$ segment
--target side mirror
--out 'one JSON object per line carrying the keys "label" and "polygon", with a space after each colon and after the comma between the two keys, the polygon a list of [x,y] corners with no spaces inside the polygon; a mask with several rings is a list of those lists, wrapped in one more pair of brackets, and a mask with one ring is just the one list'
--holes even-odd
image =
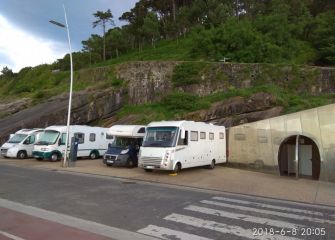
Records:
{"label": "side mirror", "polygon": [[58,141],[58,146],[62,145],[61,140],[61,138],[59,138]]}
{"label": "side mirror", "polygon": [[181,139],[185,139],[185,130],[183,129],[181,129]]}

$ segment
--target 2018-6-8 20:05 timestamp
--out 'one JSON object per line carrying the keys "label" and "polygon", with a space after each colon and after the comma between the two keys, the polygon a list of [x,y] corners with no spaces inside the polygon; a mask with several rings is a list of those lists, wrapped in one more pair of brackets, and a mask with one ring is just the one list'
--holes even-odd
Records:
{"label": "2018-6-8 20:05 timestamp", "polygon": [[272,236],[273,235],[292,236],[325,236],[326,234],[326,228],[322,228],[318,227],[319,228],[307,227],[303,227],[301,228],[284,228],[280,229],[270,228],[252,228],[253,237],[254,236],[261,236],[268,235]]}

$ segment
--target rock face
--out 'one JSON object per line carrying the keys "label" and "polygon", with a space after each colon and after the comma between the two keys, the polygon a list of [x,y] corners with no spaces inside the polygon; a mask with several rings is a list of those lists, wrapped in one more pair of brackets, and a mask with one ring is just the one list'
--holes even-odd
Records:
{"label": "rock face", "polygon": [[28,98],[23,98],[12,102],[0,104],[0,118],[13,114],[22,110],[30,106],[32,101]]}
{"label": "rock face", "polygon": [[278,116],[282,112],[283,108],[275,106],[275,99],[272,95],[265,93],[256,93],[249,98],[245,99],[241,97],[235,97],[231,98],[226,101],[218,102],[212,105],[209,109],[193,112],[186,115],[183,118],[196,121],[200,121],[211,122],[228,127],[234,126],[245,123],[250,122],[256,121],[267,118]]}
{"label": "rock face", "polygon": [[175,90],[183,91],[201,96],[212,94],[216,92],[229,91],[233,89],[247,88],[267,84],[277,85],[285,89],[289,89],[296,92],[297,94],[306,93],[313,95],[318,95],[322,93],[335,93],[335,68],[328,68],[304,66],[285,65],[255,64],[220,63],[216,62],[210,63],[204,63],[205,67],[199,73],[199,83],[182,86],[175,88],[173,87],[172,78],[174,70],[176,66],[185,62],[165,61],[147,61],[142,62],[130,62],[119,65],[116,69],[117,78],[122,79],[128,84],[129,104],[140,104],[153,102],[158,100]]}
{"label": "rock face", "polygon": [[[76,81],[93,81],[100,84],[114,76],[124,83],[122,88],[118,90],[111,88],[103,90],[90,90],[74,93],[71,124],[86,124],[106,118],[112,117],[123,104],[138,105],[158,101],[175,91],[182,91],[202,96],[208,95],[217,92],[227,92],[233,89],[245,88],[267,84],[274,84],[294,91],[298,94],[303,92],[315,95],[322,93],[335,93],[335,69],[284,65],[254,64],[206,63],[204,68],[199,72],[199,83],[182,86],[174,87],[172,77],[176,66],[183,64],[185,62],[165,61],[152,61],[148,62],[129,62],[113,67],[102,67],[91,69],[81,70],[77,77]],[[32,100],[22,99],[12,103],[0,104],[0,144],[11,134],[21,128],[43,127],[56,124],[65,124],[67,116],[68,95],[61,95],[50,99],[46,102],[29,108]],[[185,118],[190,119],[215,122],[226,126],[230,126],[277,116],[281,113],[282,107],[275,106],[273,97],[264,93],[259,93],[247,99],[236,97],[224,102],[218,102],[208,109],[188,114]],[[118,121],[125,123],[137,120],[135,115]],[[113,118],[107,121],[108,125],[113,124]]]}
{"label": "rock face", "polygon": [[173,72],[175,66],[179,64],[178,62],[167,62],[159,61],[157,62],[133,62],[119,65],[116,70],[117,74],[117,78],[122,79],[127,83],[128,88],[129,104],[137,105],[152,102],[157,101],[172,91],[172,84],[171,80]]}
{"label": "rock face", "polygon": [[[25,109],[0,120],[0,144],[7,140],[8,135],[22,128],[43,128],[52,125],[65,125],[67,120],[68,98],[68,94],[50,98],[47,102],[42,103],[30,108]],[[72,110],[71,119],[71,124],[87,124],[110,116],[118,110],[122,106],[124,93],[122,91],[116,91],[112,89],[105,89],[107,90],[93,91],[82,91],[73,94]]]}

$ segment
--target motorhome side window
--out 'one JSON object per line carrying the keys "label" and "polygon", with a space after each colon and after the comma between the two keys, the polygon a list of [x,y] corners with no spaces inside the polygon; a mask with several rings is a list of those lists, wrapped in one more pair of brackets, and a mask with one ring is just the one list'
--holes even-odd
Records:
{"label": "motorhome side window", "polygon": [[25,140],[24,144],[33,144],[35,141],[35,137],[36,136],[32,135],[30,136]]}
{"label": "motorhome side window", "polygon": [[31,135],[29,139],[29,144],[31,144],[35,143],[36,136],[35,135]]}
{"label": "motorhome side window", "polygon": [[84,133],[74,133],[74,137],[78,140],[78,144],[80,144],[84,143]]}
{"label": "motorhome side window", "polygon": [[60,145],[65,145],[66,139],[66,133],[62,133],[60,143]]}
{"label": "motorhome side window", "polygon": [[211,133],[209,133],[209,138],[210,140],[214,140],[214,133],[209,132]]}
{"label": "motorhome side window", "polygon": [[200,139],[206,139],[206,132],[200,132]]}
{"label": "motorhome side window", "polygon": [[109,140],[113,139],[113,135],[107,134],[106,135],[106,139],[110,139]]}
{"label": "motorhome side window", "polygon": [[198,141],[198,132],[196,131],[191,131],[190,140],[193,141]]}
{"label": "motorhome side window", "polygon": [[96,138],[96,134],[94,133],[90,133],[89,138],[90,143],[91,142],[95,142]]}
{"label": "motorhome side window", "polygon": [[145,133],[145,127],[143,127],[139,129],[138,132],[139,133]]}
{"label": "motorhome side window", "polygon": [[219,133],[219,138],[222,139],[224,139],[224,133],[222,132]]}
{"label": "motorhome side window", "polygon": [[180,130],[178,142],[178,145],[188,145],[188,131],[185,131],[185,137],[183,140],[181,137],[181,130]]}

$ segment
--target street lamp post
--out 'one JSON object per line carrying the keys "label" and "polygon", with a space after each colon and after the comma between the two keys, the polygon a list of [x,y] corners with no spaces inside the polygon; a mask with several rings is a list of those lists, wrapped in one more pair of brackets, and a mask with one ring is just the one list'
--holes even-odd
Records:
{"label": "street lamp post", "polygon": [[65,151],[63,163],[63,167],[67,167],[68,166],[67,157],[68,153],[69,137],[70,120],[71,112],[72,98],[73,78],[73,69],[72,52],[69,27],[68,25],[66,12],[64,4],[63,6],[65,21],[65,25],[56,21],[52,20],[48,21],[51,23],[63,28],[66,28],[69,47],[70,61],[70,76],[71,74],[70,81],[69,101],[68,106],[67,125],[66,136],[65,147]]}

